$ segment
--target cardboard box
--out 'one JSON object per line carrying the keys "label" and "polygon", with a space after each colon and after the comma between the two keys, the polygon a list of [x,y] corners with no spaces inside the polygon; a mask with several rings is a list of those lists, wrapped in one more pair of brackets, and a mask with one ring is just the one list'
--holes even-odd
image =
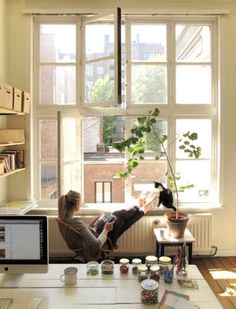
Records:
{"label": "cardboard box", "polygon": [[13,88],[13,107],[14,111],[18,112],[22,112],[23,111],[22,100],[22,91],[16,88]]}
{"label": "cardboard box", "polygon": [[1,96],[0,107],[7,109],[8,109],[12,110],[13,106],[13,88],[10,86],[6,84],[1,84]]}
{"label": "cardboard box", "polygon": [[23,90],[22,97],[22,111],[25,113],[29,113],[30,111],[30,94],[24,91]]}
{"label": "cardboard box", "polygon": [[25,143],[25,135],[24,130],[18,129],[0,129],[0,144],[4,144],[19,143]]}

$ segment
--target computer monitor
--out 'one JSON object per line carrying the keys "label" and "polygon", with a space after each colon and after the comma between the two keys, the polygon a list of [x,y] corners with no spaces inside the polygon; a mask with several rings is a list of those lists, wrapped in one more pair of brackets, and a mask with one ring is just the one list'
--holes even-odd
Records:
{"label": "computer monitor", "polygon": [[29,215],[19,216],[15,215],[9,216],[2,216],[0,218],[0,273],[13,274],[36,273],[44,273],[48,271],[48,224],[46,216],[33,216]]}

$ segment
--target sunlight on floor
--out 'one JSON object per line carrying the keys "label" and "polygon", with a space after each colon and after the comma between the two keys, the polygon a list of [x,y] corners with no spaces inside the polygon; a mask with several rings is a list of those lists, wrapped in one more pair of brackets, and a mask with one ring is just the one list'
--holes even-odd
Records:
{"label": "sunlight on floor", "polygon": [[212,277],[216,280],[221,279],[236,279],[236,272],[223,270],[210,270],[210,273]]}
{"label": "sunlight on floor", "polygon": [[223,293],[219,293],[219,296],[228,297],[233,297],[231,296],[236,297],[236,290],[232,288],[226,287],[226,289]]}

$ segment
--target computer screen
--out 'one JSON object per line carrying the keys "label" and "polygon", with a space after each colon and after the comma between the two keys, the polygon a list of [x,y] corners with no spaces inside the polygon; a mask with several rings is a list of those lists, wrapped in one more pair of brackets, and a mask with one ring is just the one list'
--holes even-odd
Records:
{"label": "computer screen", "polygon": [[43,273],[48,271],[48,224],[46,216],[13,216],[0,216],[0,273],[8,273],[12,274],[23,273]]}

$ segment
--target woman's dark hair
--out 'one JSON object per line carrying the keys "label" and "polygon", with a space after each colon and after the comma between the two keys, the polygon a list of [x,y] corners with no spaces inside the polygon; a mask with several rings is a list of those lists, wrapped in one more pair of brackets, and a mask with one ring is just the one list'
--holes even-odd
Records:
{"label": "woman's dark hair", "polygon": [[58,213],[59,219],[63,220],[64,219],[67,217],[68,213],[70,213],[74,209],[78,202],[80,203],[81,199],[81,197],[80,193],[72,190],[70,190],[67,194],[60,196],[58,200]]}

